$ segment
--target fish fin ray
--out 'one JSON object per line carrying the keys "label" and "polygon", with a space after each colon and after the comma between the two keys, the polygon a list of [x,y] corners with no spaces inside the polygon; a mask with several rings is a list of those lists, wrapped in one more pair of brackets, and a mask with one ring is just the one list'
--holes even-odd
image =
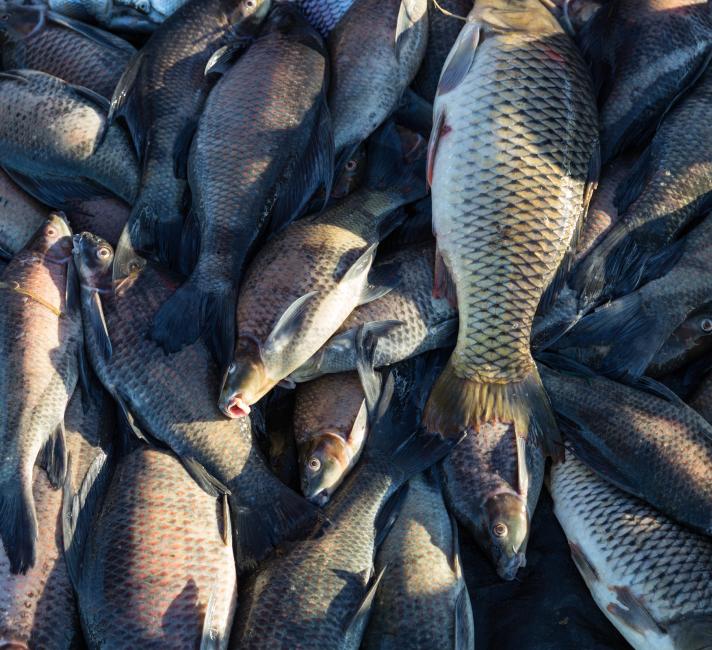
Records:
{"label": "fish fin ray", "polygon": [[477,23],[467,22],[461,31],[443,66],[438,85],[436,97],[446,94],[459,86],[473,65],[481,34],[481,25]]}
{"label": "fish fin ray", "polygon": [[0,534],[10,566],[11,573],[16,574],[20,573],[24,574],[35,565],[38,533],[38,525],[32,490],[32,484],[30,480],[13,477],[12,480],[0,487]]}
{"label": "fish fin ray", "polygon": [[82,299],[87,301],[88,309],[88,322],[84,322],[84,326],[91,328],[97,341],[99,347],[99,351],[105,361],[110,360],[112,355],[112,345],[104,315],[103,308],[100,296],[96,291],[92,291],[89,295],[85,295]]}
{"label": "fish fin ray", "polygon": [[41,202],[54,208],[58,209],[66,207],[68,202],[72,200],[85,200],[111,196],[111,192],[89,179],[82,177],[72,179],[47,175],[43,176],[31,177],[4,166],[4,170],[12,180],[26,192]]}
{"label": "fish fin ray", "polygon": [[667,623],[665,626],[669,636],[674,640],[673,645],[681,650],[712,650],[712,616],[708,613],[703,613],[699,614],[688,614],[677,620]]}
{"label": "fish fin ray", "polygon": [[475,639],[474,622],[471,604],[468,591],[464,583],[455,601],[454,622],[454,650],[473,650],[475,646]]}
{"label": "fish fin ray", "polygon": [[400,284],[402,280],[400,273],[400,264],[396,263],[382,263],[376,266],[372,266],[369,271],[367,283],[360,297],[358,305],[366,304],[379,299],[386,295]]}
{"label": "fish fin ray", "polygon": [[346,639],[352,639],[356,640],[362,638],[370,617],[373,601],[381,581],[387,569],[387,564],[380,571],[371,582],[361,600],[358,604],[353,613],[344,623],[343,630],[343,634]]}
{"label": "fish fin ray", "polygon": [[374,526],[376,532],[375,541],[375,548],[378,549],[388,536],[394,525],[407,498],[409,491],[409,486],[407,482],[388,499],[377,515]]}
{"label": "fish fin ray", "polygon": [[374,356],[377,343],[377,339],[372,332],[362,325],[357,328],[355,335],[356,368],[365,397],[366,413],[374,412],[381,392],[382,380],[381,375],[374,370]]}
{"label": "fish fin ray", "polygon": [[628,587],[622,587],[616,586],[611,589],[615,592],[617,602],[612,602],[608,604],[607,609],[612,615],[624,621],[625,625],[642,634],[649,632],[656,634],[664,634],[665,630],[661,628],[641,599],[636,596]]}
{"label": "fish fin ray", "polygon": [[291,341],[296,333],[301,327],[307,314],[312,302],[318,294],[318,291],[311,291],[296,299],[283,313],[275,324],[272,330],[265,341],[262,352],[265,356],[272,355],[279,355]]}
{"label": "fish fin ray", "polygon": [[63,484],[67,469],[67,457],[66,436],[64,426],[64,421],[60,422],[48,437],[37,459],[37,464],[45,470],[51,485],[56,489],[60,488]]}
{"label": "fish fin ray", "polygon": [[651,175],[652,153],[653,144],[650,144],[636,161],[632,168],[622,182],[617,186],[613,202],[620,215],[623,215],[628,209],[641,195]]}
{"label": "fish fin ray", "polygon": [[141,109],[140,85],[138,79],[146,54],[145,49],[138,50],[126,67],[115,88],[110,104],[107,121],[111,125],[119,115],[123,117],[127,126],[140,162],[144,161],[147,136],[147,126],[144,121]]}
{"label": "fish fin ray", "polygon": [[433,297],[437,299],[442,298],[446,299],[453,309],[457,309],[457,288],[449,269],[443,257],[436,248],[434,274]]}
{"label": "fish fin ray", "polygon": [[223,483],[209,473],[207,469],[199,462],[193,458],[188,456],[178,455],[178,458],[186,471],[202,490],[210,496],[217,498],[222,495],[230,495],[230,490]]}
{"label": "fish fin ray", "polygon": [[107,47],[120,52],[134,54],[136,50],[131,44],[118,37],[113,34],[78,20],[73,19],[50,10],[45,13],[47,20],[77,33],[103,47]]}

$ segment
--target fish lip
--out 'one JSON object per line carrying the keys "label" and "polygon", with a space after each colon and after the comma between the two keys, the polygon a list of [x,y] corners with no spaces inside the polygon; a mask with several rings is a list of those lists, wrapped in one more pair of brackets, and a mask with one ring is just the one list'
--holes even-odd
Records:
{"label": "fish lip", "polygon": [[232,419],[248,416],[251,411],[251,407],[247,402],[243,400],[241,394],[236,394],[221,402],[220,407],[221,411],[228,417]]}
{"label": "fish lip", "polygon": [[324,489],[315,494],[306,498],[311,503],[319,507],[324,507],[328,503],[329,499],[328,489]]}
{"label": "fish lip", "polygon": [[526,558],[524,552],[518,552],[510,558],[504,557],[500,558],[497,564],[497,574],[504,580],[511,581],[515,579],[519,569],[526,566]]}

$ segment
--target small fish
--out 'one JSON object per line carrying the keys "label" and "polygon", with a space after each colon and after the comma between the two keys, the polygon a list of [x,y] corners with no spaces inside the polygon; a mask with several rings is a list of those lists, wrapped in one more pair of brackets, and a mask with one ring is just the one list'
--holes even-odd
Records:
{"label": "small fish", "polygon": [[572,557],[599,608],[636,650],[684,650],[709,647],[712,638],[712,543],[709,538],[698,535],[673,522],[643,502],[626,494],[597,476],[568,453],[565,462],[552,467],[549,489],[552,495],[555,513],[568,539]]}
{"label": "small fish", "polygon": [[364,650],[391,650],[399,647],[414,650],[474,650],[475,642],[473,614],[462,570],[457,526],[445,507],[439,482],[427,473],[413,477],[408,484],[408,490],[396,522],[378,551],[375,564],[377,573],[384,572],[373,605],[373,611],[367,628],[363,646]]}
{"label": "small fish", "polygon": [[397,270],[390,265],[371,269],[378,243],[404,218],[395,209],[422,196],[427,192],[422,177],[424,159],[418,152],[405,152],[396,127],[389,122],[372,139],[369,149],[369,176],[365,186],[317,216],[292,223],[280,234],[271,238],[258,254],[247,271],[238,300],[237,317],[239,329],[234,359],[226,374],[219,401],[220,409],[229,417],[240,417],[248,413],[253,405],[312,356],[335,332],[355,307],[382,296],[398,282]]}
{"label": "small fish", "polygon": [[12,573],[25,573],[36,564],[40,527],[50,522],[38,519],[32,490],[35,461],[46,470],[50,482],[56,489],[62,485],[66,471],[66,449],[63,420],[66,408],[79,377],[82,348],[82,324],[75,276],[71,262],[71,231],[62,214],[54,212],[37,232],[28,245],[13,258],[3,275],[0,285],[0,356],[4,361],[0,366],[0,410],[4,416],[0,421],[0,450],[3,460],[0,470],[0,533]]}

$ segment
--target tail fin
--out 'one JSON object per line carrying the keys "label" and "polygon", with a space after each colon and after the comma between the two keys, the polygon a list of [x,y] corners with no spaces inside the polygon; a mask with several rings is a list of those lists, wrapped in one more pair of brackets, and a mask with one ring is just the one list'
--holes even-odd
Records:
{"label": "tail fin", "polygon": [[513,423],[517,436],[530,439],[552,458],[560,459],[562,451],[560,434],[546,393],[534,363],[529,373],[522,381],[502,384],[484,383],[459,377],[450,360],[434,385],[425,409],[424,422],[426,430],[439,432],[448,437],[458,436],[467,431],[477,431],[483,423],[494,420]]}
{"label": "tail fin", "polygon": [[195,342],[201,334],[205,334],[207,344],[219,365],[223,367],[229,363],[234,350],[235,340],[235,290],[231,287],[219,291],[208,291],[199,287],[192,275],[162,306],[155,316],[150,336],[168,352],[176,352],[184,346]]}
{"label": "tail fin", "polygon": [[[159,262],[172,268],[178,268],[181,249],[181,241],[183,220],[181,214],[167,215],[158,207],[140,199],[140,196],[134,205],[128,221],[128,226],[131,237],[130,241],[134,249],[155,256]],[[115,254],[119,255],[119,246]]]}
{"label": "tail fin", "polygon": [[10,569],[13,574],[25,573],[36,564],[36,545],[38,534],[38,525],[33,497],[31,479],[17,476],[0,486],[0,534],[10,565]]}

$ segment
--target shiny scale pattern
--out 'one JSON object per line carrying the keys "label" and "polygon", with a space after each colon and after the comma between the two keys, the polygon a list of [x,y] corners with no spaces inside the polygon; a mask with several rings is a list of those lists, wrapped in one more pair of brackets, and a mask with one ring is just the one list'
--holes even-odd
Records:
{"label": "shiny scale pattern", "polygon": [[14,183],[4,171],[0,170],[0,249],[12,255],[24,247],[31,237],[43,223],[47,215],[48,209],[23,191]]}

